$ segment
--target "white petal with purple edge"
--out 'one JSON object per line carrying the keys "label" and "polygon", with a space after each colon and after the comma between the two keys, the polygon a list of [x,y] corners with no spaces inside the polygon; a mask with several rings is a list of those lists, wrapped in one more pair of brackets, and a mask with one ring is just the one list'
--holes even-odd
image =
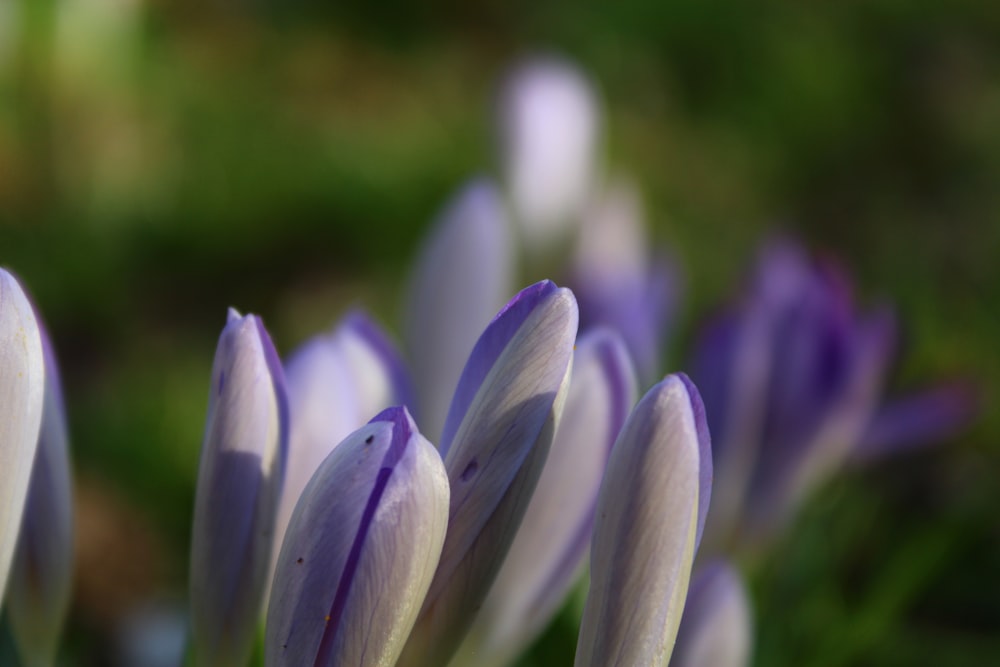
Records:
{"label": "white petal with purple edge", "polygon": [[45,373],[40,333],[31,304],[15,278],[5,270],[0,269],[0,600],[2,600],[20,527],[39,436],[44,400]]}
{"label": "white petal with purple edge", "polygon": [[399,666],[445,665],[453,654],[483,601],[516,532],[543,466],[565,400],[578,318],[575,300],[570,292],[545,281],[524,289],[494,318],[477,343],[461,376],[440,443],[452,488],[448,532],[440,563],[418,621]]}
{"label": "white petal with purple edge", "polygon": [[192,614],[192,647],[196,665],[245,667],[249,660],[269,572],[276,513],[286,464],[288,410],[282,369],[270,339],[257,316],[242,317],[232,309],[219,341],[213,371],[206,429],[200,461],[192,533],[190,586]]}
{"label": "white petal with purple edge", "polygon": [[704,508],[699,507],[705,479],[700,469],[707,445],[703,411],[696,404],[701,402],[691,382],[681,375],[671,375],[650,390],[634,409],[613,448],[599,496],[591,556],[591,585],[581,625],[575,663],[576,667],[619,665],[666,665],[671,655],[685,599]]}
{"label": "white petal with purple edge", "polygon": [[67,430],[60,379],[55,356],[44,329],[40,326],[45,367],[45,386],[43,414],[38,446],[6,602],[12,634],[25,665],[51,665],[55,663],[59,639],[69,606],[73,565],[73,514]]}

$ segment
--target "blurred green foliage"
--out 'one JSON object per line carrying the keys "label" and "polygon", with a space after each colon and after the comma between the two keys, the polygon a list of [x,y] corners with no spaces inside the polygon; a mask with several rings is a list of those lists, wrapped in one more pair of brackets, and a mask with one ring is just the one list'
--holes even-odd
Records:
{"label": "blurred green foliage", "polygon": [[[958,375],[978,382],[986,409],[978,425],[956,442],[849,474],[821,492],[776,550],[751,573],[758,610],[758,666],[992,664],[1000,657],[1000,534],[997,524],[1000,417],[992,408],[1000,379],[1000,5],[983,1],[709,2],[458,2],[381,3],[13,0],[0,13],[0,261],[20,273],[44,311],[64,367],[76,468],[82,489],[101,488],[149,529],[149,536],[118,535],[125,557],[154,553],[150,577],[120,581],[122,606],[157,592],[183,596],[194,480],[214,344],[228,305],[261,313],[285,352],[352,304],[363,303],[396,327],[401,286],[416,243],[451,191],[470,175],[493,169],[489,105],[495,81],[516,58],[545,49],[577,60],[599,82],[609,118],[607,146],[611,168],[634,172],[643,189],[657,237],[675,248],[685,267],[687,292],[673,364],[681,367],[696,321],[731,290],[759,236],[778,225],[850,264],[864,300],[891,299],[905,322],[905,357],[892,386],[902,388]],[[105,664],[109,629],[100,601],[116,585],[93,574],[84,548],[71,633],[70,664]],[[569,664],[576,636],[569,610],[522,665]],[[106,519],[107,506],[91,500],[89,510]]]}

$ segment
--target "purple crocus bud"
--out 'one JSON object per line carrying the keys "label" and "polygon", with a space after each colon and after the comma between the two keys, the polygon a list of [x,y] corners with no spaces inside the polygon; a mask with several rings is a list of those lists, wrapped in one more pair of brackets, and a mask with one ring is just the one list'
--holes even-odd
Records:
{"label": "purple crocus bud", "polygon": [[439,561],[447,524],[449,497],[448,479],[437,450],[420,434],[405,407],[389,408],[351,435],[326,458],[306,488],[296,508],[280,554],[267,619],[264,660],[267,667],[313,665],[317,667],[394,665],[412,628]]}
{"label": "purple crocus bud", "polygon": [[633,366],[620,336],[609,329],[595,329],[580,337],[574,355],[571,381],[563,415],[543,470],[519,530],[494,584],[452,665],[500,666],[510,664],[550,622],[581,573],[590,545],[598,491],[612,447],[636,399],[636,381]]}
{"label": "purple crocus bud", "polygon": [[670,375],[647,393],[631,413],[613,449],[599,494],[591,555],[591,583],[580,630],[575,663],[577,667],[614,665],[666,665],[670,658],[682,612],[692,565],[709,499],[711,484],[711,452],[704,411],[698,391],[684,374]]}
{"label": "purple crocus bud", "polygon": [[866,316],[855,312],[846,278],[834,265],[813,263],[799,247],[789,242],[772,242],[765,246],[749,291],[739,304],[715,321],[703,339],[693,372],[704,390],[716,446],[717,493],[709,525],[709,550],[725,549],[734,538],[764,543],[781,527],[807,493],[842,465],[870,420],[880,392],[895,335],[894,320],[884,308]]}
{"label": "purple crocus bud", "polygon": [[600,136],[601,114],[597,97],[591,84],[583,74],[568,62],[553,57],[527,62],[513,71],[502,86],[498,106],[498,138],[504,183],[509,194],[514,216],[523,236],[524,247],[530,251],[543,251],[566,236],[581,215],[596,181]]}
{"label": "purple crocus bud", "polygon": [[580,305],[582,330],[597,325],[610,326],[622,335],[635,361],[640,378],[645,386],[660,378],[661,352],[664,345],[667,326],[675,307],[678,280],[675,265],[664,254],[654,257],[650,255],[645,222],[638,195],[630,183],[619,181],[613,183],[588,212],[582,225],[573,273],[573,286]]}
{"label": "purple crocus bud", "polygon": [[451,406],[440,446],[451,488],[448,530],[441,560],[419,618],[399,664],[410,667],[447,664],[466,633],[489,590],[520,523],[545,462],[564,403],[578,321],[576,302],[571,292],[545,280],[522,290],[491,322],[478,341],[463,372]]}
{"label": "purple crocus bud", "polygon": [[53,665],[70,598],[73,563],[73,511],[66,420],[59,374],[53,347],[38,317],[45,369],[44,402],[38,447],[35,459],[6,601],[12,634],[23,662],[27,665]]}
{"label": "purple crocus bud", "polygon": [[196,665],[245,667],[250,657],[270,563],[276,515],[286,461],[288,414],[281,364],[261,320],[256,315],[241,316],[231,309],[216,350],[206,428],[199,467],[192,534],[191,569],[192,645]]}
{"label": "purple crocus bud", "polygon": [[507,219],[499,194],[491,181],[477,180],[467,185],[447,207],[420,253],[413,272],[406,312],[406,341],[419,400],[418,413],[424,431],[434,442],[439,439],[453,394],[465,363],[479,335],[510,293],[514,263]]}
{"label": "purple crocus bud", "polygon": [[671,667],[744,667],[749,664],[752,644],[752,617],[746,589],[738,572],[725,561],[715,561],[696,570],[689,590],[675,648],[670,663]]}
{"label": "purple crocus bud", "polygon": [[346,316],[333,332],[319,335],[306,342],[290,355],[285,364],[285,372],[290,414],[289,450],[275,533],[273,569],[292,513],[306,484],[334,447],[373,416],[390,405],[412,404],[412,389],[400,356],[384,332],[364,313],[355,311]]}
{"label": "purple crocus bud", "polygon": [[17,281],[9,272],[0,267],[0,601],[4,594],[21,522],[38,441],[44,402],[45,370],[40,332],[31,304]]}

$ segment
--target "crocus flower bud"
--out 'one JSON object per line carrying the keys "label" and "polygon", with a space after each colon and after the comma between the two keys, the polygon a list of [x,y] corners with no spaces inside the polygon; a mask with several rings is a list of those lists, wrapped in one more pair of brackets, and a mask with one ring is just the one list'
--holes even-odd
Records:
{"label": "crocus flower bud", "polygon": [[516,537],[487,598],[452,665],[499,666],[509,664],[544,630],[581,574],[590,546],[598,491],[612,447],[636,399],[636,381],[633,366],[620,336],[610,329],[594,329],[579,338],[573,360],[572,376],[562,417],[541,476]]}
{"label": "crocus flower bud", "polygon": [[711,453],[703,406],[696,388],[683,374],[671,375],[652,388],[635,407],[612,450],[598,500],[591,555],[591,585],[581,625],[575,666],[637,665],[664,666],[670,659],[687,591],[691,569],[709,499],[711,484]]}
{"label": "crocus flower bud", "polygon": [[39,320],[45,370],[44,406],[37,453],[35,459],[6,602],[12,633],[23,663],[27,666],[47,667],[54,665],[60,636],[69,605],[73,564],[73,511],[66,421],[59,373],[51,344]]}
{"label": "crocus flower bud", "polygon": [[522,233],[525,248],[531,251],[541,251],[564,237],[579,219],[595,182],[598,169],[601,115],[597,98],[591,84],[581,72],[567,62],[552,57],[525,63],[514,71],[502,86],[498,107],[498,138],[504,183],[509,193],[515,219]]}
{"label": "crocus flower bud", "polygon": [[497,188],[487,180],[476,180],[467,185],[448,206],[420,252],[412,276],[406,312],[406,340],[419,400],[418,413],[423,430],[434,441],[439,439],[453,394],[465,363],[480,333],[510,294],[514,261],[507,218]]}
{"label": "crocus flower bud", "polygon": [[333,332],[313,337],[290,355],[285,364],[285,371],[290,417],[288,460],[275,533],[273,571],[289,520],[304,488],[321,463],[339,442],[388,406],[409,404],[412,400],[412,389],[400,356],[381,329],[361,311],[355,311],[346,316]]}
{"label": "crocus flower bud", "polygon": [[877,404],[895,334],[893,317],[883,309],[867,314],[856,313],[846,278],[834,265],[812,262],[801,248],[789,242],[773,242],[765,246],[747,293],[734,307],[717,319],[702,339],[693,374],[704,389],[714,436],[718,491],[709,522],[709,550],[726,550],[737,539],[744,548],[764,546],[784,524],[800,501],[848,458],[872,417]]}
{"label": "crocus flower bud", "polygon": [[646,387],[660,377],[661,351],[664,346],[668,323],[675,308],[678,279],[674,264],[662,253],[654,257],[649,251],[650,245],[640,200],[634,187],[629,181],[613,181],[590,207],[583,219],[573,270],[573,287],[580,306],[582,329],[602,325],[615,329],[622,335],[635,362],[641,379]]}
{"label": "crocus flower bud", "polygon": [[451,488],[448,530],[441,560],[419,618],[399,664],[410,667],[447,664],[471,624],[494,579],[520,523],[545,461],[565,399],[578,319],[576,304],[571,292],[545,280],[522,290],[489,324],[473,350],[456,390],[440,444]]}
{"label": "crocus flower bud", "polygon": [[690,586],[674,652],[670,662],[671,667],[745,667],[749,664],[752,641],[752,626],[751,611],[744,584],[738,572],[725,561],[714,561],[696,571]]}
{"label": "crocus flower bud", "polygon": [[20,527],[39,436],[44,400],[45,374],[41,338],[32,306],[15,278],[4,269],[0,269],[0,600],[2,600]]}
{"label": "crocus flower bud", "polygon": [[205,436],[200,461],[192,534],[191,571],[192,641],[196,665],[246,667],[256,631],[272,549],[273,534],[286,457],[288,412],[282,368],[270,339],[260,319],[253,315],[241,316],[232,309],[219,341],[213,371]]}
{"label": "crocus flower bud", "polygon": [[418,431],[405,407],[389,408],[346,439],[324,461],[307,486],[297,506],[281,550],[267,620],[264,661],[267,667],[312,665],[322,667],[349,665],[360,667],[394,665],[418,613],[438,563],[447,525],[449,494],[448,480],[438,452]]}

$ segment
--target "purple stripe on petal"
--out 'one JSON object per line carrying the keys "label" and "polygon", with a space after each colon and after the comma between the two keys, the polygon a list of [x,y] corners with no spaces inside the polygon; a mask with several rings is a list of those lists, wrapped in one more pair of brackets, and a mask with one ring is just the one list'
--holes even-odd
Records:
{"label": "purple stripe on petal", "polygon": [[328,617],[315,662],[315,667],[322,667],[328,664],[331,658],[352,583],[360,561],[361,551],[373,522],[374,517],[394,469],[402,457],[414,431],[411,420],[404,407],[393,407],[385,410],[368,423],[387,422],[394,425],[390,444],[386,451],[372,490],[365,506],[355,538],[347,558]]}
{"label": "purple stripe on petal", "polygon": [[474,347],[461,376],[450,407],[439,446],[442,458],[446,457],[455,435],[480,387],[507,345],[539,303],[559,288],[550,280],[543,280],[522,290],[500,310],[490,323]]}
{"label": "purple stripe on petal", "polygon": [[699,455],[699,469],[698,522],[695,546],[696,552],[700,543],[709,507],[711,495],[713,478],[713,467],[711,437],[709,431],[705,408],[698,389],[685,373],[676,373],[677,377],[682,381],[690,397],[692,411],[697,432]]}

